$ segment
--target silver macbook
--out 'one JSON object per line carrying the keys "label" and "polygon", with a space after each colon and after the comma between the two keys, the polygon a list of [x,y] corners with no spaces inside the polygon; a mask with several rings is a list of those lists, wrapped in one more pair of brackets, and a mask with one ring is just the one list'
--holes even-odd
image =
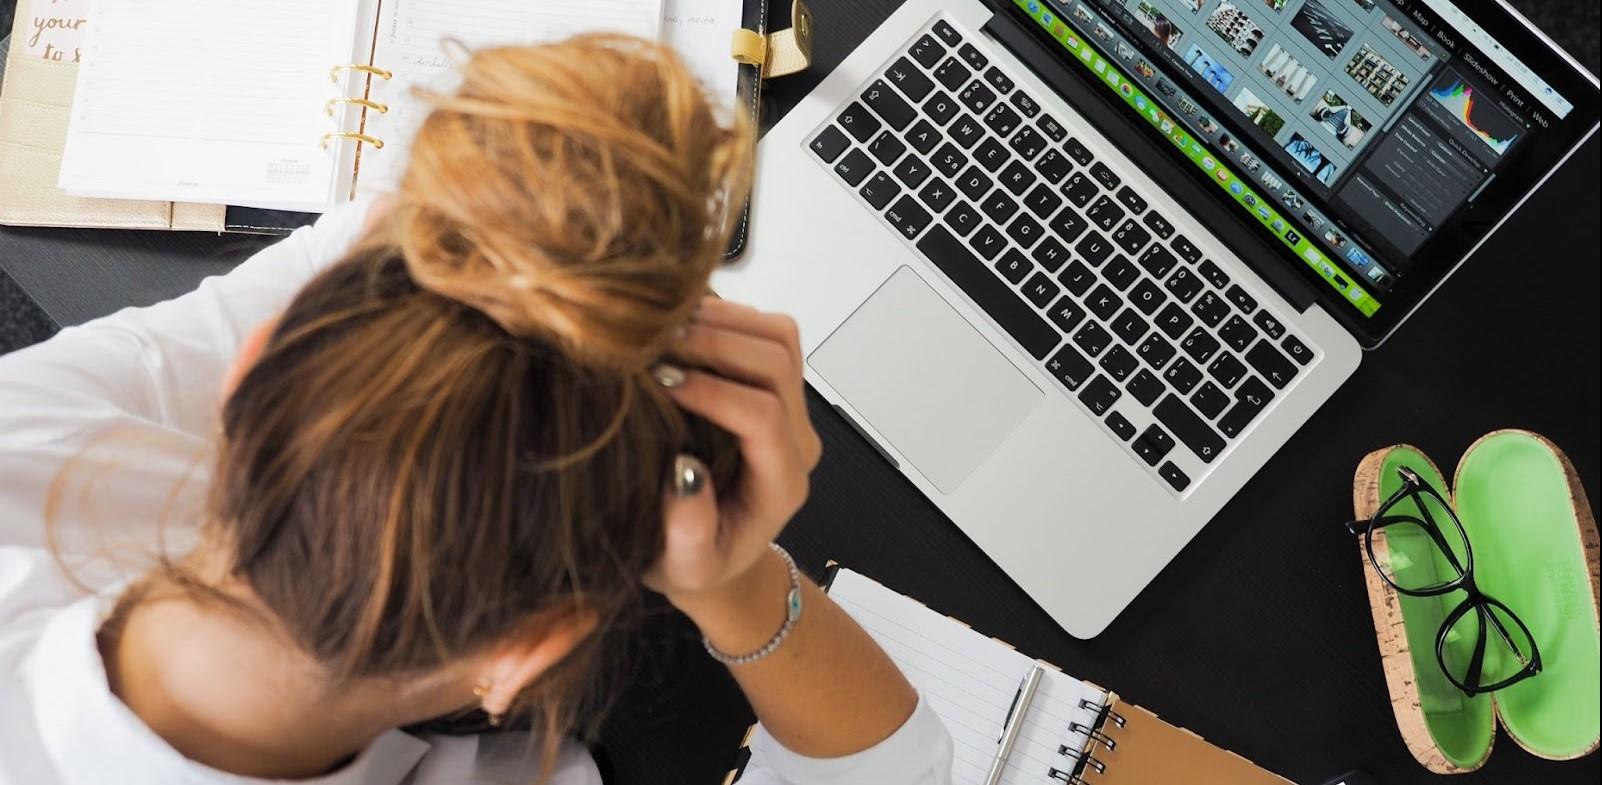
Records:
{"label": "silver macbook", "polygon": [[910,0],[879,27],[761,141],[749,252],[713,279],[721,295],[795,316],[802,328],[808,380],[883,449],[909,479],[1072,635],[1091,638],[1105,627],[1417,306],[1598,126],[1598,82],[1504,4],[1439,0]]}

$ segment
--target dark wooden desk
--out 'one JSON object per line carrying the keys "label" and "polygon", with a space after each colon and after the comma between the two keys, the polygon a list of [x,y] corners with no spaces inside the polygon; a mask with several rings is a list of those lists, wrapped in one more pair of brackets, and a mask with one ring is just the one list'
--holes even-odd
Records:
{"label": "dark wooden desk", "polygon": [[[1569,452],[1594,500],[1599,492],[1599,418],[1599,145],[1594,139],[1385,347],[1367,357],[1360,371],[1104,634],[1091,641],[1076,641],[1060,631],[931,505],[833,413],[820,406],[814,412],[828,450],[811,501],[783,538],[805,566],[816,571],[830,558],[855,567],[984,631],[1107,687],[1300,783],[1317,783],[1348,768],[1366,767],[1387,784],[1436,782],[1405,752],[1390,712],[1354,545],[1338,524],[1350,514],[1350,474],[1361,455],[1385,443],[1412,442],[1449,465],[1476,436],[1495,428],[1520,425],[1550,436]],[[692,632],[665,618],[655,625],[627,696],[608,722],[602,743],[616,783],[711,785],[718,782],[750,716],[727,675],[700,654]],[[80,322],[126,305],[150,303],[188,290],[204,275],[224,271],[262,243],[256,240],[171,234],[0,230],[0,263],[62,325]],[[819,21],[818,66],[807,76],[775,84],[770,94],[773,116],[791,106],[897,4],[897,0],[812,0]],[[1564,764],[1537,760],[1503,737],[1484,770],[1455,783],[1597,783],[1602,777],[1599,755]]]}

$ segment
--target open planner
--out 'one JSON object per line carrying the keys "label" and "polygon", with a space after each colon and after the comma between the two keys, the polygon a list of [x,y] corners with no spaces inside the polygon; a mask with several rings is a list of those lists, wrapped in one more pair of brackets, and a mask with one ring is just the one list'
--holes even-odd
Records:
{"label": "open planner", "polygon": [[[1287,781],[1138,707],[1122,702],[1116,694],[1068,675],[852,571],[832,566],[828,592],[891,656],[946,725],[954,741],[953,782],[959,785],[983,785],[1000,756],[1000,784],[1010,785],[1290,785]],[[763,765],[759,753],[742,762],[728,780],[737,783],[745,770]],[[1033,691],[1025,689],[1032,673],[1038,673]],[[1009,749],[1002,739],[1014,735]]]}
{"label": "open planner", "polygon": [[410,140],[430,107],[412,88],[449,91],[463,51],[492,45],[537,43],[595,31],[626,33],[674,45],[713,96],[733,109],[742,68],[731,56],[731,37],[744,24],[745,0],[275,0],[269,4],[254,0],[94,0],[87,15],[88,31],[58,185],[73,196],[239,205],[314,213],[358,195],[392,189],[403,171]]}

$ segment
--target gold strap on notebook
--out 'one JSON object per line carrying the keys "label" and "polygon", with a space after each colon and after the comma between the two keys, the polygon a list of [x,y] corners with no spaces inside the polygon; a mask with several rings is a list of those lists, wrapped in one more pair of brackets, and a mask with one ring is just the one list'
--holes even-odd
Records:
{"label": "gold strap on notebook", "polygon": [[376,149],[383,149],[384,143],[381,139],[364,133],[344,131],[340,132],[331,132],[323,135],[320,144],[323,149],[328,149],[333,140],[352,140],[371,145]]}
{"label": "gold strap on notebook", "polygon": [[387,113],[389,109],[388,105],[361,98],[337,98],[326,101],[325,112],[330,117],[334,116],[336,105],[354,105],[364,107],[382,114]]}
{"label": "gold strap on notebook", "polygon": [[336,65],[330,69],[330,78],[331,82],[337,83],[341,74],[348,72],[364,72],[383,80],[389,80],[393,78],[393,72],[378,67],[365,64],[352,64]]}
{"label": "gold strap on notebook", "polygon": [[731,49],[732,58],[742,64],[758,67],[761,78],[781,77],[804,70],[810,66],[812,57],[813,17],[803,0],[792,0],[792,23],[790,28],[765,36],[756,31],[741,28],[734,32]]}

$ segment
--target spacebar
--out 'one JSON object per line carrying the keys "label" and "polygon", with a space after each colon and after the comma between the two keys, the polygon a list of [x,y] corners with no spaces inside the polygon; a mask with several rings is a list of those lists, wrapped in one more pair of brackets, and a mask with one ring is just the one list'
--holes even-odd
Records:
{"label": "spacebar", "polygon": [[917,248],[929,258],[946,276],[969,296],[979,307],[1016,340],[1037,360],[1043,359],[1061,341],[1060,333],[1034,311],[1029,305],[959,241],[941,226],[932,227],[917,244]]}

